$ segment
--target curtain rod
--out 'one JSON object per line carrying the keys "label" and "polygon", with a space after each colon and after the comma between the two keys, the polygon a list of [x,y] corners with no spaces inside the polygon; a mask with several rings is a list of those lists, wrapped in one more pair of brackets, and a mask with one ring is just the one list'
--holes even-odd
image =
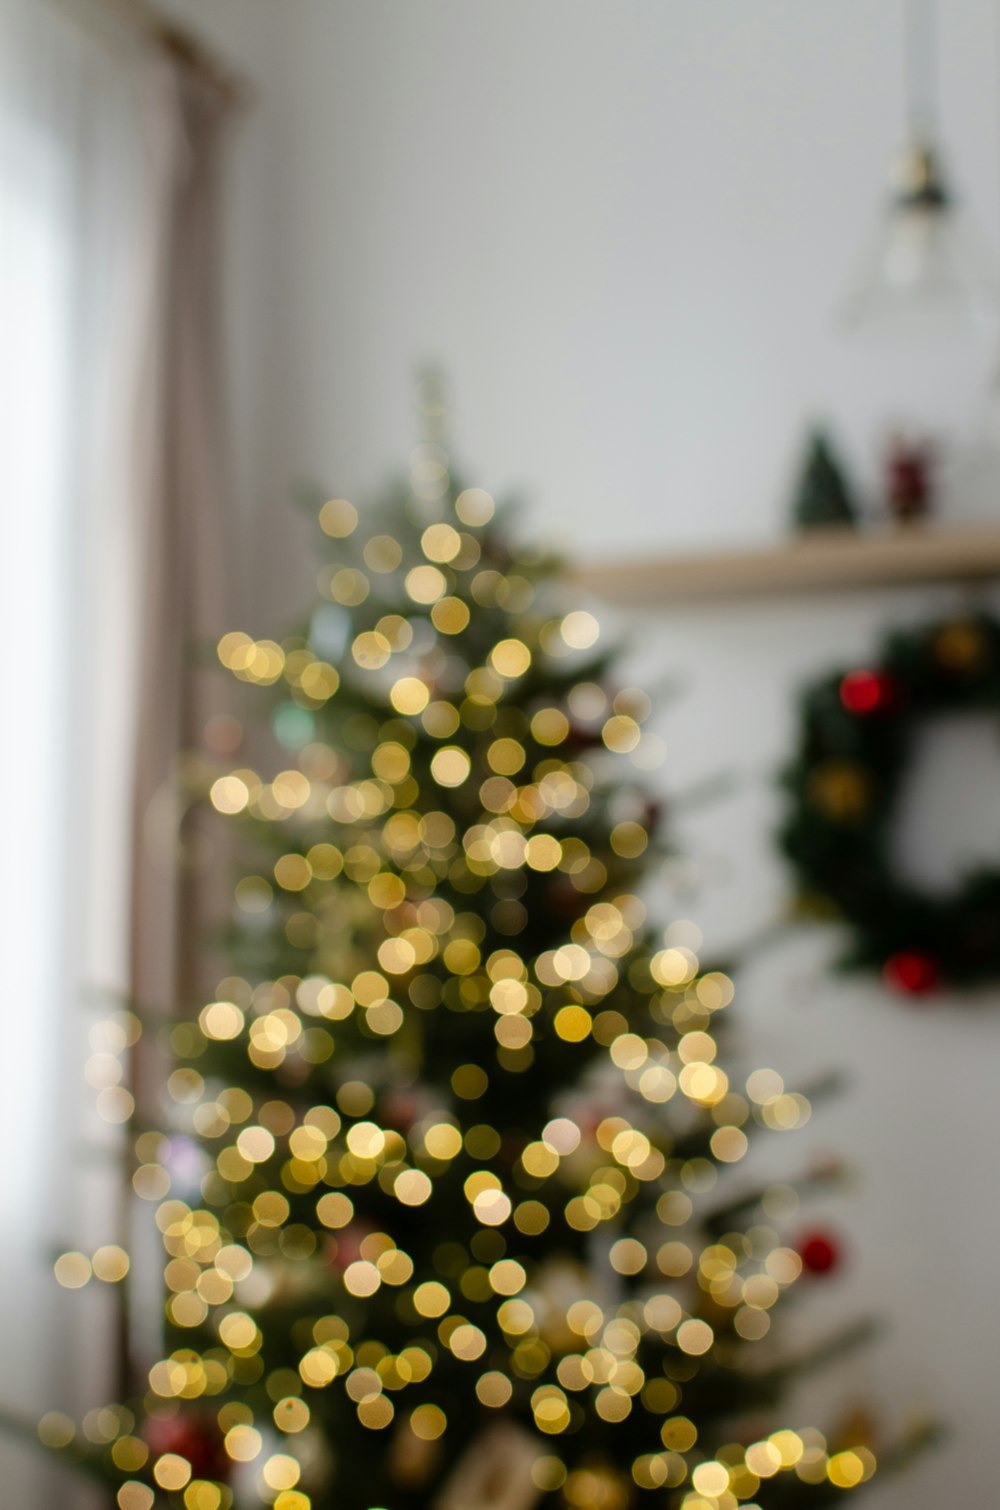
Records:
{"label": "curtain rod", "polygon": [[60,0],[60,9],[80,19],[88,12],[91,19],[123,27],[147,43],[170,55],[221,92],[228,101],[239,106],[248,106],[256,93],[254,84],[223,59],[192,30],[171,18],[151,0],[87,0],[82,6],[75,0]]}

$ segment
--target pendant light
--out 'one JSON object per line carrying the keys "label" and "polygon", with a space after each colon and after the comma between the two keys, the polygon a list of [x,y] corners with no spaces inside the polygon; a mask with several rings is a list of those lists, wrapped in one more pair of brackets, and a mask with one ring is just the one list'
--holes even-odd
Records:
{"label": "pendant light", "polygon": [[843,312],[847,323],[858,328],[890,330],[936,323],[973,322],[997,301],[998,285],[993,262],[967,216],[958,205],[944,169],[938,144],[936,97],[937,55],[934,0],[904,0],[904,74],[907,123],[905,143],[892,168],[889,195],[850,289]]}

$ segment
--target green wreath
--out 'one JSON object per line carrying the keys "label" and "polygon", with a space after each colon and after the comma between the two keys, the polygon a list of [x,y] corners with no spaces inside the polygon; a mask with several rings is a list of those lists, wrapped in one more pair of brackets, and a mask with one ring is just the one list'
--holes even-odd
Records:
{"label": "green wreath", "polygon": [[928,717],[977,710],[1000,714],[1000,623],[984,615],[940,621],[920,629],[892,633],[873,664],[827,676],[804,691],[798,753],[783,779],[791,794],[790,809],[780,833],[781,846],[795,868],[802,910],[837,917],[848,926],[852,941],[844,965],[880,969],[888,986],[908,994],[922,994],[943,985],[962,989],[1000,979],[1000,866],[968,874],[954,892],[940,897],[912,885],[890,866],[889,847],[901,778],[907,767],[915,729]]}

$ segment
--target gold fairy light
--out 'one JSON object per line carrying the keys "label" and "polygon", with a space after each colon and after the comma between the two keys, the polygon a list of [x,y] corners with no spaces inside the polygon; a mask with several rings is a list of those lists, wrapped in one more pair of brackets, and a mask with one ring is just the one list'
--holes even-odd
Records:
{"label": "gold fairy light", "polygon": [[458,746],[445,746],[436,752],[431,761],[430,769],[432,777],[438,785],[447,788],[454,788],[462,785],[468,778],[471,767],[471,762],[465,750]]}
{"label": "gold fairy light", "polygon": [[325,502],[319,512],[319,524],[324,533],[331,537],[339,539],[349,536],[357,527],[359,520],[357,509],[345,499],[335,498]]}
{"label": "gold fairy light", "polygon": [[390,690],[390,699],[397,712],[409,715],[419,714],[426,708],[430,699],[430,693],[426,684],[418,678],[409,676],[399,679]]}
{"label": "gold fairy light", "polygon": [[594,645],[599,637],[600,627],[593,615],[586,611],[576,610],[566,615],[560,625],[560,633],[566,644],[575,649],[587,649]]}
{"label": "gold fairy light", "polygon": [[494,500],[484,489],[476,487],[467,489],[460,493],[455,501],[455,512],[460,521],[470,527],[482,527],[489,523],[495,512]]}
{"label": "gold fairy light", "polygon": [[453,561],[462,551],[462,538],[459,532],[451,525],[444,521],[430,526],[423,532],[420,543],[422,551],[429,561],[442,564]]}
{"label": "gold fairy light", "polygon": [[240,1424],[229,1429],[224,1438],[225,1451],[234,1461],[242,1463],[251,1462],[258,1458],[263,1448],[263,1441],[260,1433],[252,1426]]}
{"label": "gold fairy light", "polygon": [[446,1287],[438,1281],[426,1281],[416,1287],[412,1297],[414,1306],[420,1315],[430,1318],[442,1316],[450,1304],[450,1294]]}
{"label": "gold fairy light", "polygon": [[55,1278],[62,1287],[69,1289],[80,1289],[88,1283],[93,1273],[90,1259],[82,1252],[68,1252],[61,1255],[56,1261],[54,1267]]}
{"label": "gold fairy light", "polygon": [[448,587],[448,580],[445,575],[438,567],[431,565],[422,565],[411,568],[405,579],[406,592],[415,603],[422,605],[431,605],[444,596]]}
{"label": "gold fairy light", "polygon": [[[148,1403],[85,1427],[85,1440],[105,1446],[117,1474],[119,1510],[152,1510],[154,1490],[175,1496],[186,1510],[230,1510],[231,1493],[191,1450],[141,1429],[142,1412],[207,1411],[220,1454],[246,1466],[274,1510],[306,1510],[335,1496],[349,1510],[371,1510],[351,1497],[351,1462],[365,1460],[379,1477],[378,1503],[392,1503],[392,1473],[419,1497],[429,1466],[459,1456],[475,1427],[467,1405],[502,1414],[516,1397],[534,1425],[533,1486],[567,1510],[624,1510],[636,1491],[679,1491],[685,1510],[731,1510],[777,1474],[849,1490],[875,1470],[870,1452],[783,1430],[741,1449],[681,1413],[687,1383],[707,1363],[759,1342],[803,1262],[762,1219],[708,1241],[692,1229],[704,1198],[746,1154],[754,1127],[799,1127],[810,1108],[773,1070],[736,1080],[724,1064],[714,1023],[733,998],[732,980],[700,965],[701,933],[684,919],[654,938],[637,885],[656,827],[621,755],[644,765],[650,702],[643,690],[584,680],[601,628],[588,610],[561,606],[544,582],[545,567],[495,534],[493,498],[477,487],[453,495],[449,461],[436,435],[413,452],[407,518],[365,530],[354,505],[331,498],[319,512],[327,550],[314,626],[279,643],[234,631],[216,647],[221,666],[270,704],[284,768],[269,776],[235,764],[236,743],[205,785],[210,806],[261,853],[232,888],[232,926],[248,947],[231,974],[167,1035],[177,1061],[167,1081],[170,1133],[136,1132],[134,1189],[153,1203],[163,1243],[168,1349],[150,1370]],[[111,1121],[132,1115],[124,1058],[138,1028],[123,1019],[93,1040],[87,1076]],[[109,1246],[60,1256],[55,1277],[67,1288],[128,1281],[129,1255]],[[618,1458],[590,1454],[588,1423],[627,1423],[636,1443]],[[195,1172],[177,1155],[174,1133],[199,1142]]]}
{"label": "gold fairy light", "polygon": [[97,1249],[91,1260],[92,1273],[95,1278],[109,1284],[119,1283],[125,1279],[130,1269],[130,1257],[119,1245],[106,1245]]}
{"label": "gold fairy light", "polygon": [[393,536],[385,534],[373,535],[366,541],[362,553],[365,564],[373,572],[384,574],[394,572],[399,566],[403,556],[402,546]]}

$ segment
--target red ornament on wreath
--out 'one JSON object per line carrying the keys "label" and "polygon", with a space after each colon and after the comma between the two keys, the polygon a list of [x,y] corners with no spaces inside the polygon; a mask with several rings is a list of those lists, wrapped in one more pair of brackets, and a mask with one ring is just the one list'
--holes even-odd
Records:
{"label": "red ornament on wreath", "polygon": [[931,955],[916,951],[901,951],[889,957],[883,968],[883,978],[887,986],[896,991],[909,995],[924,995],[934,990],[940,984],[940,971],[936,961]]}
{"label": "red ornament on wreath", "polygon": [[829,1233],[822,1231],[817,1231],[806,1234],[799,1243],[798,1252],[805,1272],[815,1276],[824,1276],[835,1272],[840,1266],[842,1257],[839,1245]]}
{"label": "red ornament on wreath", "polygon": [[893,678],[884,672],[867,669],[859,669],[845,674],[840,684],[840,700],[847,711],[859,716],[888,710],[898,704],[900,688]]}

